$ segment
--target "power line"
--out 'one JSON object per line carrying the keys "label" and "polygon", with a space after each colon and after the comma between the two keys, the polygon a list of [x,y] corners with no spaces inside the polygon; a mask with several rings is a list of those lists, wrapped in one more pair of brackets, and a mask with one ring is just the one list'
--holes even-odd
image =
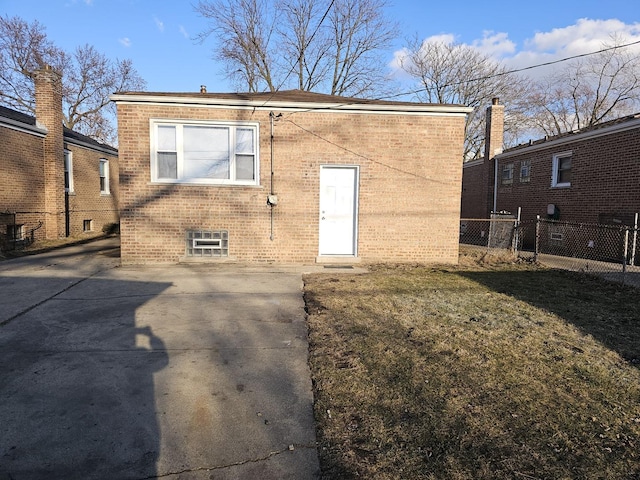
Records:
{"label": "power line", "polygon": [[[605,48],[597,51],[580,54],[575,55],[555,60],[532,65],[516,69],[504,71],[494,74],[462,81],[445,84],[444,87],[450,87],[478,81],[486,80],[533,69],[556,64],[605,52],[640,44],[640,40],[628,43]],[[379,98],[375,100],[386,100],[412,94],[416,94],[421,92],[431,90],[427,87],[423,88]]]}
{"label": "power line", "polygon": [[[429,181],[436,181],[428,177],[404,170],[375,160],[371,158],[353,151],[326,138],[298,124],[288,118],[296,113],[300,113],[328,109],[335,109],[336,105],[325,107],[312,108],[302,111],[289,113],[284,119],[298,128],[328,143],[349,153],[368,161],[405,174]],[[635,45],[640,44],[640,40],[631,43],[610,47],[596,51],[567,57],[560,59],[502,72],[492,75],[459,82],[452,83],[446,86],[453,86],[470,82],[488,79],[550,65],[602,53],[620,48],[624,48]],[[413,93],[418,93],[427,89],[422,89],[378,98],[373,100],[385,100]],[[346,102],[338,106],[350,106],[358,102]]]}
{"label": "power line", "polygon": [[[330,3],[311,36],[304,46],[304,51],[306,51],[309,46],[316,35],[319,31],[322,24],[328,15],[336,0],[331,0]],[[294,63],[285,77],[278,86],[275,90],[263,104],[262,106],[264,107],[282,87],[289,77],[293,72],[297,65]],[[302,58],[298,58],[298,62],[300,62]]]}
{"label": "power line", "polygon": [[[466,84],[467,83],[481,81],[533,69],[560,63],[601,53],[640,44],[640,40],[628,43],[605,48],[597,51],[565,57],[557,60],[531,65],[517,69],[509,70],[490,75],[449,83],[442,86],[442,88]],[[382,100],[389,100],[400,97],[411,95],[415,95],[419,93],[431,90],[428,86],[419,89],[411,90],[395,94],[379,97],[372,99],[366,99],[371,101]],[[313,108],[297,112],[291,112],[288,116],[294,115],[296,113],[300,113],[330,109],[336,108],[336,105]],[[337,106],[337,107],[353,105],[359,102],[345,102]]]}
{"label": "power line", "polygon": [[356,152],[314,132],[304,127],[289,119],[284,120],[288,122],[307,133],[317,138],[338,148],[358,157],[375,164],[421,179],[445,185],[446,182],[439,181],[429,177],[395,167],[373,159],[365,155]]}

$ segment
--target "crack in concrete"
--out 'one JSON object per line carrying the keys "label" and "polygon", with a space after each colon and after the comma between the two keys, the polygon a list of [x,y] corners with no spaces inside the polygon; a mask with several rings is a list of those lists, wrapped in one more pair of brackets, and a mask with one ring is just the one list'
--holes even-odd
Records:
{"label": "crack in concrete", "polygon": [[188,473],[203,471],[213,471],[245,465],[252,463],[257,463],[265,461],[277,455],[279,455],[288,451],[295,451],[295,449],[316,449],[316,445],[309,445],[300,444],[296,445],[292,445],[277,451],[270,452],[265,456],[254,459],[250,459],[232,463],[231,464],[214,466],[191,468],[173,472],[169,472],[139,479],[140,480],[148,480],[162,478]]}
{"label": "crack in concrete", "polygon": [[68,291],[83,282],[103,272],[104,272],[112,269],[116,267],[112,267],[104,269],[94,272],[94,273],[71,284],[54,294],[28,307],[9,318],[4,320],[0,322],[0,327],[8,324],[14,320],[22,316],[40,306],[60,295]]}

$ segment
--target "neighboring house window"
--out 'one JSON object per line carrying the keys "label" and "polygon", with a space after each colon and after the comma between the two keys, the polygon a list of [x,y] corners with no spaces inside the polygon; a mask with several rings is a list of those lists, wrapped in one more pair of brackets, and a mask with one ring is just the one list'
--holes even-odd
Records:
{"label": "neighboring house window", "polygon": [[529,160],[523,160],[520,165],[520,182],[524,183],[530,181],[531,167],[531,161]]}
{"label": "neighboring house window", "polygon": [[502,184],[504,185],[508,185],[513,183],[513,176],[514,166],[513,162],[508,164],[502,166]]}
{"label": "neighboring house window", "polygon": [[70,193],[74,193],[73,170],[73,163],[72,154],[69,150],[65,150],[64,155],[64,172],[65,188],[65,192]]}
{"label": "neighboring house window", "polygon": [[258,185],[258,123],[240,123],[222,122],[218,123],[162,122],[152,122],[151,151],[152,149],[151,170],[152,181],[160,182],[253,185]]}
{"label": "neighboring house window", "polygon": [[552,186],[553,187],[567,187],[571,185],[571,173],[572,165],[571,152],[563,152],[553,156]]}
{"label": "neighboring house window", "polygon": [[24,239],[24,235],[25,231],[23,224],[11,224],[7,226],[7,237],[9,241],[20,241]]}
{"label": "neighboring house window", "polygon": [[100,194],[110,194],[109,183],[109,161],[105,159],[100,159],[99,171],[100,183]]}

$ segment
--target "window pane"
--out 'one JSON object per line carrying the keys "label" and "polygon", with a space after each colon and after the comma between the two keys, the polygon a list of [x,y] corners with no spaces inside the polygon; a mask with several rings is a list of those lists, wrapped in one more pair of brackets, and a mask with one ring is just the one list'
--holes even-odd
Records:
{"label": "window pane", "polygon": [[251,129],[238,128],[236,131],[236,151],[239,153],[254,153],[254,131]]}
{"label": "window pane", "polygon": [[202,178],[229,179],[229,129],[224,127],[208,127],[184,126],[184,177],[189,178]]}
{"label": "window pane", "polygon": [[177,154],[170,152],[158,152],[158,178],[162,178],[177,179]]}
{"label": "window pane", "polygon": [[558,160],[559,169],[558,174],[558,183],[570,183],[571,177],[571,157],[565,157]]}
{"label": "window pane", "polygon": [[102,177],[106,176],[105,175],[105,162],[101,161],[99,165],[99,175]]}
{"label": "window pane", "polygon": [[158,126],[158,151],[176,151],[176,133],[175,135],[176,127],[174,126],[164,126],[160,125],[162,126]]}
{"label": "window pane", "polygon": [[570,183],[571,179],[571,170],[561,170],[559,173],[558,183]]}
{"label": "window pane", "polygon": [[219,159],[203,159],[187,161],[185,156],[184,173],[184,178],[200,178],[223,179],[229,179],[229,161],[228,157]]}
{"label": "window pane", "polygon": [[236,180],[255,180],[254,163],[254,155],[236,155]]}

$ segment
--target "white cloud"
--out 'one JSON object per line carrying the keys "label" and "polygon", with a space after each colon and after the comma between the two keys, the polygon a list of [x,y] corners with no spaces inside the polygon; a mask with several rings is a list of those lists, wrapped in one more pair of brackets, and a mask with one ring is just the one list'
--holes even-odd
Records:
{"label": "white cloud", "polygon": [[[510,69],[518,69],[527,67],[600,50],[607,44],[611,44],[614,38],[623,43],[629,43],[640,40],[640,23],[626,24],[618,19],[596,20],[583,18],[578,20],[575,24],[563,27],[555,28],[547,32],[535,32],[519,46],[509,39],[508,33],[484,31],[481,38],[471,41],[469,45],[503,62]],[[424,42],[434,41],[451,42],[456,41],[456,35],[448,33],[427,37]],[[394,58],[390,63],[390,67],[398,76],[399,62],[407,51],[402,49],[394,52]],[[539,77],[550,73],[554,66],[531,69],[526,72],[531,76]],[[640,55],[640,44],[630,47]]]}
{"label": "white cloud", "polygon": [[180,32],[186,39],[190,38],[189,34],[188,33],[183,25],[179,25],[179,30]]}
{"label": "white cloud", "polygon": [[131,46],[132,42],[131,41],[128,37],[123,37],[125,38],[121,38],[118,40],[120,44],[127,48]]}
{"label": "white cloud", "polygon": [[503,32],[483,31],[483,38],[472,41],[472,46],[484,53],[493,57],[498,58],[514,53],[516,49],[516,44],[508,38],[508,34]]}
{"label": "white cloud", "polygon": [[[510,58],[504,60],[509,68],[520,68],[598,51],[609,45],[613,45],[614,39],[619,43],[631,43],[635,41],[640,41],[640,23],[628,24],[615,19],[605,20],[579,19],[575,24],[560,28],[556,28],[548,32],[538,32],[524,42],[523,48]],[[550,72],[555,67],[542,67],[528,71],[534,76],[542,76]],[[630,47],[640,54],[640,45]]]}
{"label": "white cloud", "polygon": [[449,33],[447,34],[440,34],[431,36],[425,39],[423,43],[443,43],[447,44],[456,42],[456,36],[453,34]]}
{"label": "white cloud", "polygon": [[164,24],[162,20],[161,20],[156,16],[153,17],[156,26],[160,32],[164,32]]}

